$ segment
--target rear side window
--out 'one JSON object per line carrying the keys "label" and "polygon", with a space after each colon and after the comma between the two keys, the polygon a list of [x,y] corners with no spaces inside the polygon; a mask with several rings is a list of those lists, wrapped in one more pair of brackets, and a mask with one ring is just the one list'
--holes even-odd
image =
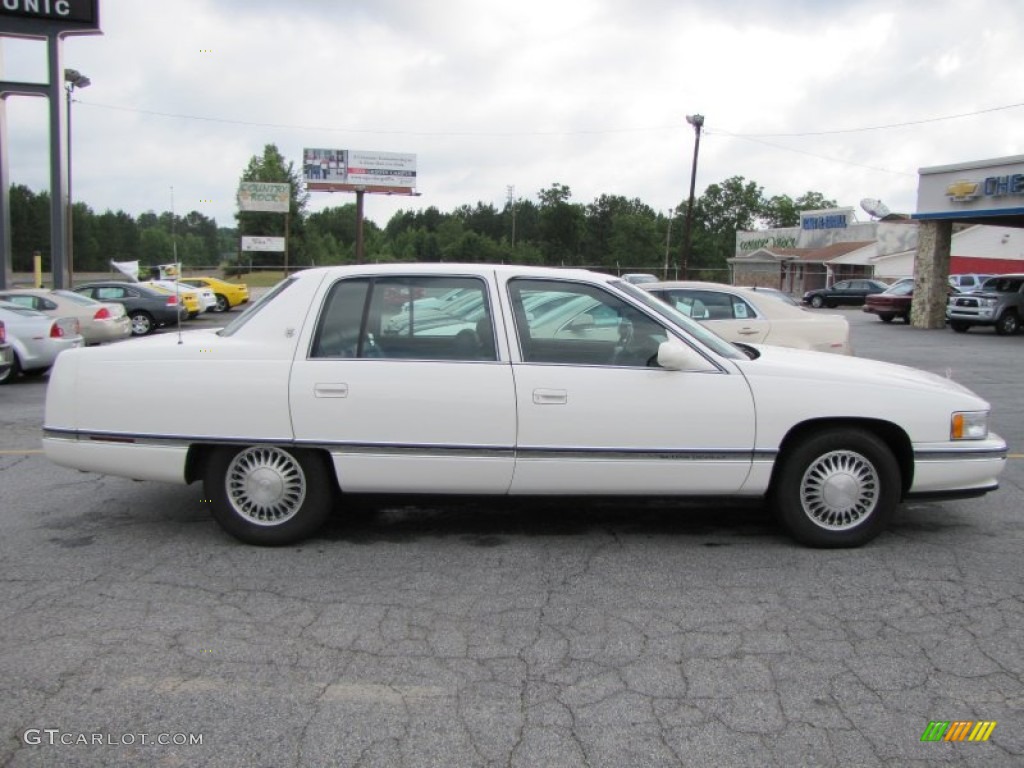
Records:
{"label": "rear side window", "polygon": [[314,337],[310,354],[311,358],[367,358],[465,361],[492,361],[497,359],[492,313],[486,282],[475,277],[411,276],[407,277],[364,278],[343,279],[334,284],[328,294]]}
{"label": "rear side window", "polygon": [[100,287],[92,289],[92,292],[95,297],[100,300],[117,300],[125,297],[126,291],[122,288],[114,286],[109,287]]}

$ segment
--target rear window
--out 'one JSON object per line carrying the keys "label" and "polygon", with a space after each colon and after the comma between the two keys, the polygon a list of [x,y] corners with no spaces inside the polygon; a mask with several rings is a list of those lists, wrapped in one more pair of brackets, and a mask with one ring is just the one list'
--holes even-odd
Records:
{"label": "rear window", "polygon": [[61,289],[52,290],[53,295],[59,296],[79,305],[84,306],[92,306],[96,304],[96,301],[88,297],[69,291]]}

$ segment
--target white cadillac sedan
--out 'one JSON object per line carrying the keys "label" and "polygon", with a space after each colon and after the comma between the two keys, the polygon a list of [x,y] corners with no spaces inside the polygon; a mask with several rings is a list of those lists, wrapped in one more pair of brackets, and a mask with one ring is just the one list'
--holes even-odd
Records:
{"label": "white cadillac sedan", "polygon": [[[49,379],[43,441],[47,456],[58,464],[88,471],[182,484],[200,480],[216,521],[245,543],[276,545],[298,541],[318,531],[336,500],[349,494],[600,495],[767,498],[797,541],[820,547],[860,546],[880,533],[902,499],[978,496],[995,489],[1006,460],[1006,442],[989,430],[989,403],[948,379],[905,367],[816,352],[727,342],[661,301],[618,278],[584,271],[489,265],[393,264],[309,269],[284,280],[225,328],[151,337],[126,344],[64,352]],[[134,382],[130,389],[108,387],[111,375]]]}

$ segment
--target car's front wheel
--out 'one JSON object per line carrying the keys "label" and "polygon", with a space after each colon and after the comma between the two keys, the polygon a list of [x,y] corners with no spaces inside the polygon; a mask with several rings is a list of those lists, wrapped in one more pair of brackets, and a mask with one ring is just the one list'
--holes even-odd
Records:
{"label": "car's front wheel", "polygon": [[1014,335],[1021,331],[1021,322],[1019,317],[1016,312],[1012,310],[1007,310],[998,320],[995,327],[997,334],[1002,335]]}
{"label": "car's front wheel", "polygon": [[817,308],[822,308],[824,304],[824,299],[820,295],[816,295],[811,298],[810,303],[812,307]]}
{"label": "car's front wheel", "polygon": [[786,450],[773,485],[773,500],[784,524],[795,539],[808,546],[824,548],[855,547],[870,541],[883,531],[900,500],[900,470],[891,450],[875,435],[856,428],[843,428],[813,433]]}
{"label": "car's front wheel", "polygon": [[204,477],[204,492],[216,521],[226,532],[246,543],[269,546],[290,544],[311,536],[323,525],[333,505],[334,488],[332,471],[323,455],[316,452],[270,445],[218,448],[209,458]]}
{"label": "car's front wheel", "polygon": [[965,333],[970,329],[970,324],[962,321],[950,321],[949,325],[952,330],[957,333]]}
{"label": "car's front wheel", "polygon": [[884,312],[884,314],[879,314],[880,320],[885,323],[891,323],[896,315]]}

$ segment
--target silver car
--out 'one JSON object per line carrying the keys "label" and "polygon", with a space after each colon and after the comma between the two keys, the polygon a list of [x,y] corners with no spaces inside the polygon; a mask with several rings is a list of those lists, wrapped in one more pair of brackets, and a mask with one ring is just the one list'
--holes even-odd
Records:
{"label": "silver car", "polygon": [[104,303],[70,291],[58,289],[52,290],[26,288],[0,291],[0,300],[6,301],[36,310],[54,318],[73,317],[78,319],[81,333],[87,345],[127,339],[131,334],[131,323],[122,304],[110,302]]}
{"label": "silver car", "polygon": [[11,383],[21,371],[27,375],[40,375],[48,371],[62,350],[84,346],[84,340],[80,333],[78,321],[74,318],[52,318],[37,311],[4,301],[0,301],[0,320],[4,325],[7,339],[13,347],[13,355],[10,367],[0,375],[0,384]]}
{"label": "silver car", "polygon": [[12,366],[13,356],[13,346],[6,340],[6,329],[4,323],[0,320],[0,380],[4,380]]}

